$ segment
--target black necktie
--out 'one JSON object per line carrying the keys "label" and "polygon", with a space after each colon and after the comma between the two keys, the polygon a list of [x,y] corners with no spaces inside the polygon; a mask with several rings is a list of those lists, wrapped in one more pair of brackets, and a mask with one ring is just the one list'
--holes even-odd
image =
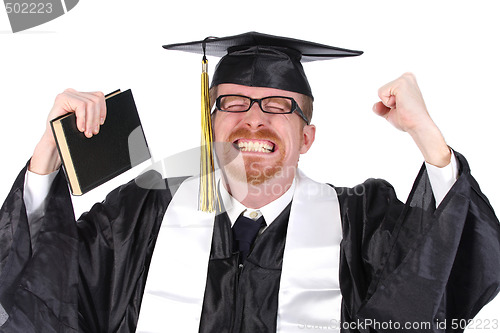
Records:
{"label": "black necktie", "polygon": [[266,224],[263,216],[256,220],[251,219],[244,216],[240,215],[233,226],[233,234],[235,242],[235,250],[238,250],[240,253],[240,263],[244,262],[249,253],[253,243],[255,240],[261,228],[266,226]]}

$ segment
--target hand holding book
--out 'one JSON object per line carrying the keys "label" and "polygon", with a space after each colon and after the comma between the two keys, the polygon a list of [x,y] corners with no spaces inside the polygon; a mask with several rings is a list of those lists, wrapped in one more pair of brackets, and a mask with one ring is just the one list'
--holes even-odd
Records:
{"label": "hand holding book", "polygon": [[104,94],[101,92],[78,92],[73,89],[67,89],[58,95],[50,112],[47,119],[45,132],[36,147],[30,162],[29,170],[38,174],[48,174],[60,168],[61,162],[50,124],[51,119],[59,117],[68,113],[75,113],[77,121],[77,128],[89,138],[98,133],[100,126],[105,122],[106,116],[106,106]]}
{"label": "hand holding book", "polygon": [[[99,93],[81,93],[71,90],[67,90],[58,96],[53,109],[49,115],[49,119],[58,114],[60,115],[49,121],[52,137],[47,132],[36,150],[29,170],[39,173],[33,167],[33,160],[38,163],[45,158],[46,170],[50,172],[59,167],[61,160],[69,184],[74,195],[81,195],[150,158],[150,154],[131,90],[122,92],[118,90],[106,96]],[[54,143],[59,153],[60,161],[54,153]],[[73,112],[61,112],[69,109]]]}

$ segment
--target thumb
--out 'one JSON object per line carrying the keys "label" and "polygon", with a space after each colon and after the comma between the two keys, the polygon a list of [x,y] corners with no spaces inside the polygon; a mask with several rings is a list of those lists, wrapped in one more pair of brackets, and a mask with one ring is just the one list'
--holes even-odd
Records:
{"label": "thumb", "polygon": [[379,116],[384,117],[384,119],[386,115],[390,110],[390,108],[386,106],[382,101],[375,103],[373,106],[373,112]]}

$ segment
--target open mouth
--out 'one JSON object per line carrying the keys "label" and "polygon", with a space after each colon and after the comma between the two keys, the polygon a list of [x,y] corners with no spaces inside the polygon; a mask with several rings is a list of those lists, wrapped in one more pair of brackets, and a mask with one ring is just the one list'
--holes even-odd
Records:
{"label": "open mouth", "polygon": [[275,145],[273,142],[266,140],[243,139],[238,139],[233,142],[235,148],[243,152],[248,152],[267,153],[271,153],[275,151]]}

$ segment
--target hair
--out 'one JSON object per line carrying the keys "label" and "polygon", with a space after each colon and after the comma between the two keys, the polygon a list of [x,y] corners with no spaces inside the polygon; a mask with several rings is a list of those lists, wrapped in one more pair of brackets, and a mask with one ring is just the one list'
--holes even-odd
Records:
{"label": "hair", "polygon": [[210,110],[212,110],[214,106],[217,96],[217,86],[213,87],[212,86],[209,90],[209,100]]}
{"label": "hair", "polygon": [[309,96],[301,94],[302,100],[302,106],[301,108],[304,114],[309,121],[310,124],[312,119],[313,113],[313,98]]}
{"label": "hair", "polygon": [[[301,95],[301,101],[297,101],[300,105],[301,109],[306,117],[309,121],[310,124],[312,119],[313,113],[313,98],[309,96],[303,94],[299,94]],[[210,106],[210,110],[212,110],[216,100],[217,96],[217,86],[210,88],[209,92]]]}

